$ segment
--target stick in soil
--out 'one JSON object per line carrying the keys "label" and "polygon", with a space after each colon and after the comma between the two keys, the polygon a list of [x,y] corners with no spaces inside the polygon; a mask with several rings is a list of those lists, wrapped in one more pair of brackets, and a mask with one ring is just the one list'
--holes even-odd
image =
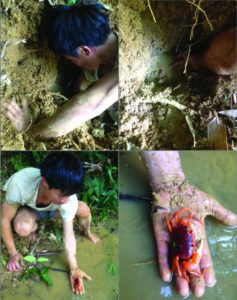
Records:
{"label": "stick in soil", "polygon": [[147,3],[152,16],[154,23],[156,23],[156,19],[154,15],[153,11],[150,4],[150,0],[147,0]]}

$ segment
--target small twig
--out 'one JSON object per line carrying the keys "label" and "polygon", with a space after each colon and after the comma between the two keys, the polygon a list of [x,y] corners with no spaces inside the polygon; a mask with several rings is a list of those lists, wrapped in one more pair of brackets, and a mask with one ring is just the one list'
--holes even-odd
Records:
{"label": "small twig", "polygon": [[213,32],[213,29],[212,24],[211,24],[207,15],[204,9],[201,8],[200,5],[202,1],[203,0],[199,0],[201,1],[197,4],[196,5],[195,0],[191,1],[192,0],[187,0],[185,1],[192,5],[196,7],[196,8],[202,12],[206,19],[208,24]]}
{"label": "small twig", "polygon": [[150,260],[148,261],[135,263],[128,265],[131,266],[137,266],[144,265],[153,264],[157,262],[154,260]]}
{"label": "small twig", "polygon": [[41,238],[42,234],[44,231],[46,225],[45,223],[42,227],[40,236],[39,236],[38,240],[37,240],[35,245],[34,246],[31,250],[29,255],[33,255],[34,251],[38,245],[39,242]]}
{"label": "small twig", "polygon": [[[193,25],[192,26],[190,34],[190,36],[189,40],[191,41],[194,35],[194,30],[197,25],[198,21],[199,14],[199,10],[197,9],[196,9],[194,17],[195,21]],[[200,5],[202,0],[199,0],[198,4],[198,8]]]}
{"label": "small twig", "polygon": [[55,6],[57,4],[57,0],[53,1],[54,0],[48,0],[48,1],[51,6]]}
{"label": "small twig", "polygon": [[164,99],[157,99],[157,103],[158,102],[162,104],[167,104],[173,106],[182,111],[184,111],[186,108],[187,107],[174,100]]}
{"label": "small twig", "polygon": [[62,100],[68,101],[69,99],[63,95],[58,92],[51,92],[51,94],[58,97],[64,99]]}
{"label": "small twig", "polygon": [[6,13],[10,7],[11,0],[9,0],[7,6],[5,10]]}
{"label": "small twig", "polygon": [[1,57],[0,55],[1,59],[3,59],[5,52],[6,48],[8,45],[9,43],[11,47],[12,46],[15,46],[21,43],[26,43],[26,39],[18,40],[14,40],[15,39],[11,40],[7,40],[3,46],[2,48]]}
{"label": "small twig", "polygon": [[154,23],[156,23],[156,19],[154,15],[153,11],[150,4],[150,0],[147,0],[147,3],[151,13]]}
{"label": "small twig", "polygon": [[188,115],[186,115],[185,118],[188,126],[193,138],[193,147],[195,148],[197,144],[196,138],[196,134],[192,123]]}
{"label": "small twig", "polygon": [[61,269],[52,267],[49,267],[50,270],[60,272],[68,273],[68,270]]}
{"label": "small twig", "polygon": [[191,46],[189,46],[187,57],[185,62],[185,66],[184,69],[183,74],[186,74],[187,73],[187,69],[188,63],[190,57],[191,51]]}
{"label": "small twig", "polygon": [[14,11],[26,0],[22,0],[14,9],[13,11]]}

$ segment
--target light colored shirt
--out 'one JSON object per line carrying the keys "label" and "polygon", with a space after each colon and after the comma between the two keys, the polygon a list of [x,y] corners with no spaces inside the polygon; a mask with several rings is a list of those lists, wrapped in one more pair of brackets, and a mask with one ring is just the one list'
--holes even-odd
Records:
{"label": "light colored shirt", "polygon": [[4,191],[6,191],[6,200],[9,204],[22,206],[26,205],[36,210],[41,211],[46,211],[59,210],[60,213],[64,222],[71,221],[74,217],[77,211],[78,205],[78,200],[76,194],[69,196],[67,204],[58,205],[51,203],[46,207],[40,208],[36,206],[36,202],[40,185],[42,178],[40,173],[40,169],[36,168],[29,167],[21,170],[12,175],[7,181],[3,188]]}

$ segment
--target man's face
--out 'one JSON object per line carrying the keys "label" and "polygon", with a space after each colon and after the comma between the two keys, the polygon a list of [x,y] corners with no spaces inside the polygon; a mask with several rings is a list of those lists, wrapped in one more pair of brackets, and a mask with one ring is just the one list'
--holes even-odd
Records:
{"label": "man's face", "polygon": [[47,198],[53,203],[57,205],[61,205],[67,203],[68,201],[68,196],[66,196],[58,189],[50,188],[52,189],[48,189],[47,194]]}
{"label": "man's face", "polygon": [[78,55],[78,57],[70,56],[65,56],[66,59],[70,61],[75,65],[84,69],[91,70],[96,70],[99,66],[99,62],[98,57],[96,53],[96,48],[90,48],[86,46],[81,46],[77,49]]}

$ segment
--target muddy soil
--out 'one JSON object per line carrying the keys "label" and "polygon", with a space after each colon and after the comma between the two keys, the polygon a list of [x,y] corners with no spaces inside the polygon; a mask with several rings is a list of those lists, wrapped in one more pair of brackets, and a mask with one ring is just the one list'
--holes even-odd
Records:
{"label": "muddy soil", "polygon": [[[184,68],[171,68],[170,64],[175,61],[179,54],[188,50],[189,45],[193,44],[191,53],[200,53],[205,48],[212,37],[217,33],[232,27],[236,25],[236,3],[232,1],[201,1],[201,7],[205,12],[207,17],[200,11],[197,24],[194,30],[194,38],[190,41],[190,34],[194,21],[195,12],[197,8],[185,1],[150,1],[151,10],[148,6],[148,1],[142,1],[136,0],[132,1],[120,0],[120,129],[120,149],[192,149],[194,145],[193,134],[197,140],[196,149],[211,149],[207,139],[207,126],[217,111],[230,108],[231,94],[237,90],[236,76],[217,76],[207,72],[191,73],[183,74]],[[214,27],[212,31],[209,23]],[[186,119],[188,115],[188,123]]]}
{"label": "muddy soil", "polygon": [[[68,100],[69,96],[62,93],[60,88],[55,89],[55,83],[62,74],[60,74],[64,62],[52,52],[47,47],[42,41],[39,34],[39,28],[41,21],[43,9],[46,1],[38,0],[33,1],[27,0],[23,1],[19,0],[2,0],[2,29],[1,36],[2,48],[1,57],[3,74],[1,78],[2,96],[2,104],[14,97],[18,99],[26,98],[36,120],[50,116],[61,106]],[[90,121],[66,136],[49,140],[45,142],[37,142],[33,140],[25,134],[17,132],[6,118],[3,111],[2,116],[2,150],[40,150],[87,149],[116,149],[118,132],[116,119],[111,116],[113,114],[106,112],[100,116]],[[117,0],[107,0],[102,2],[114,10],[110,14],[112,29],[117,30]],[[57,4],[61,4],[65,1],[49,1]]]}
{"label": "muddy soil", "polygon": [[[83,297],[83,299],[117,299],[118,289],[118,251],[117,246],[118,242],[117,233],[117,220],[110,219],[106,224],[99,224],[91,229],[95,234],[100,237],[101,241],[98,245],[94,245],[79,233],[75,222],[74,226],[77,242],[77,260],[83,270],[93,278],[92,282],[85,281],[86,294]],[[38,278],[37,275],[25,280],[21,280],[22,275],[29,265],[26,261],[20,272],[7,272],[5,268],[1,268],[1,296],[5,299],[25,299],[26,294],[30,296],[32,300],[49,298],[66,299],[80,299],[73,294],[69,286],[67,260],[66,262],[65,253],[59,253],[52,256],[43,255],[49,259],[48,267],[55,269],[49,271],[49,275],[53,282],[53,286],[49,287]],[[38,237],[42,236],[35,250],[35,253],[44,253],[48,251],[58,251],[63,249],[63,243],[54,241],[56,237],[54,234],[55,226],[62,228],[61,222],[58,223],[54,220],[49,220],[44,230],[42,231],[43,222],[41,223]],[[29,249],[35,248],[36,240],[30,243],[25,237],[25,239],[14,236],[18,251],[23,255],[29,255]],[[2,257],[7,258],[8,256],[5,248],[2,244]],[[112,273],[110,265],[114,264],[114,270]],[[56,269],[65,270],[65,272],[54,270]]]}

